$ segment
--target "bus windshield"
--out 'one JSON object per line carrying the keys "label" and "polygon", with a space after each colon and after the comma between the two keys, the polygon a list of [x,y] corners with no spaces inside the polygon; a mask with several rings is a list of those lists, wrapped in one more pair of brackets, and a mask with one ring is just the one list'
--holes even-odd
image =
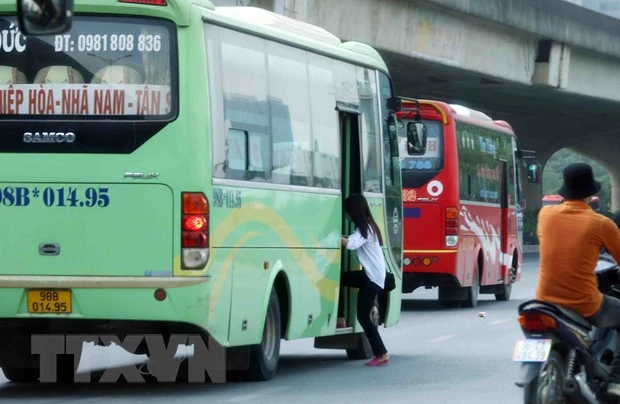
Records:
{"label": "bus windshield", "polygon": [[430,120],[424,120],[427,130],[427,141],[425,153],[418,155],[409,155],[407,151],[406,125],[409,121],[400,121],[398,127],[400,161],[402,170],[409,171],[439,171],[443,166],[443,126],[441,122]]}
{"label": "bus windshield", "polygon": [[174,25],[160,20],[142,18],[74,16],[72,30],[67,34],[36,37],[26,37],[18,31],[16,18],[2,16],[0,20],[0,33],[8,33],[7,40],[0,41],[0,121],[21,121],[25,119],[75,119],[158,120],[171,120],[176,113],[175,103],[176,97],[173,79],[175,71],[175,48]]}

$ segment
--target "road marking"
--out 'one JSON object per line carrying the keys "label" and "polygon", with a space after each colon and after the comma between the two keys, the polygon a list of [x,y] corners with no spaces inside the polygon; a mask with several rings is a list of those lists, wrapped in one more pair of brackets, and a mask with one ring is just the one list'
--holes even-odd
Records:
{"label": "road marking", "polygon": [[441,336],[431,339],[432,340],[428,340],[428,342],[440,342],[448,340],[453,338],[457,335],[452,334],[448,334],[446,335]]}
{"label": "road marking", "polygon": [[229,402],[244,402],[255,401],[266,396],[278,391],[289,389],[289,387],[285,386],[278,387],[268,388],[255,393],[237,396],[226,401]]}
{"label": "road marking", "polygon": [[489,325],[497,325],[505,323],[512,321],[514,320],[512,319],[503,319],[501,320],[497,320],[489,323]]}

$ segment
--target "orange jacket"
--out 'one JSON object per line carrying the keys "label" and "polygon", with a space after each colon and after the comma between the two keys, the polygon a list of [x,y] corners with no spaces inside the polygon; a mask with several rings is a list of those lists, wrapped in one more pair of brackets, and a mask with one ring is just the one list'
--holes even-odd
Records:
{"label": "orange jacket", "polygon": [[560,205],[545,206],[541,209],[538,218],[538,227],[537,231],[540,245],[540,269],[535,298],[553,303],[576,311],[586,318],[592,316],[599,310],[603,298],[598,288],[597,280],[594,270],[602,248],[605,247],[618,263],[620,263],[620,231],[612,220],[594,211],[585,202],[568,200]]}

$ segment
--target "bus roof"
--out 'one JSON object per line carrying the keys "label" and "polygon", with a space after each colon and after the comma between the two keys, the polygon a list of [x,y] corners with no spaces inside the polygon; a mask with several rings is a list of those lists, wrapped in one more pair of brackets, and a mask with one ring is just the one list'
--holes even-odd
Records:
{"label": "bus roof", "polygon": [[470,108],[457,104],[449,104],[453,114],[457,116],[463,116],[470,117],[482,120],[485,120],[489,122],[493,122],[492,118],[485,114],[479,111],[474,110]]}
{"label": "bus roof", "polygon": [[[423,114],[425,110],[433,116],[432,109],[441,115],[445,125],[448,121],[448,115],[451,115],[455,120],[465,122],[509,134],[516,137],[512,127],[508,122],[501,120],[494,120],[487,115],[479,111],[457,104],[449,104],[445,102],[433,100],[419,99],[420,107]],[[404,99],[403,104],[403,111],[411,108],[415,108],[415,103]]]}
{"label": "bus roof", "polygon": [[222,6],[215,9],[217,13],[243,21],[246,24],[250,23],[262,26],[270,26],[280,31],[305,37],[312,38],[329,46],[338,46],[342,43],[340,39],[323,28],[290,18],[264,9],[253,7],[242,7]]}
{"label": "bus roof", "polygon": [[[339,59],[380,70],[389,73],[386,63],[378,52],[369,45],[353,41],[345,42],[323,28],[307,23],[257,7],[233,6],[215,6],[210,0],[166,0],[167,6],[131,3],[132,0],[74,0],[74,14],[87,13],[101,13],[150,16],[173,19],[178,26],[186,26],[190,24],[191,16],[195,11],[192,6],[196,5],[203,9],[202,16],[204,20],[270,38],[277,41],[284,42],[318,53],[334,57]],[[16,13],[17,0],[0,0],[0,13]]]}
{"label": "bus roof", "polygon": [[264,9],[256,7],[244,7],[222,6],[216,7],[214,11],[204,14],[207,20],[263,35],[281,42],[286,42],[315,52],[337,57],[381,70],[387,73],[388,69],[383,59],[375,49],[366,44],[353,41],[343,42],[335,35],[320,27],[301,21]]}

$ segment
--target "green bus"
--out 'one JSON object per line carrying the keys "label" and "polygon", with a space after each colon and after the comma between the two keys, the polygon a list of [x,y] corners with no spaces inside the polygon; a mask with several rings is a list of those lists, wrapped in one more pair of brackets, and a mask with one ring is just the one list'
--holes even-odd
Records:
{"label": "green bus", "polygon": [[[355,314],[356,290],[340,287],[341,270],[360,270],[356,256],[340,248],[340,236],[354,230],[342,212],[343,198],[352,193],[364,193],[383,232],[388,269],[396,274],[396,289],[378,298],[371,314],[379,326],[394,326],[399,322],[401,301],[402,221],[401,182],[393,94],[388,69],[378,53],[366,44],[342,41],[323,29],[261,9],[246,7],[215,7],[208,0],[76,0],[70,30],[59,35],[25,36],[19,30],[15,0],[0,0],[0,222],[3,226],[0,261],[0,366],[8,380],[37,381],[40,363],[30,349],[33,334],[159,334],[168,340],[176,333],[194,333],[225,348],[231,362],[242,362],[241,373],[253,380],[269,380],[276,374],[281,341],[313,337],[317,348],[346,349],[349,358],[368,358],[372,354]],[[58,377],[74,377],[74,357],[69,354],[58,357]],[[336,329],[339,294],[343,293],[350,328]],[[150,353],[143,343],[135,353]]]}

